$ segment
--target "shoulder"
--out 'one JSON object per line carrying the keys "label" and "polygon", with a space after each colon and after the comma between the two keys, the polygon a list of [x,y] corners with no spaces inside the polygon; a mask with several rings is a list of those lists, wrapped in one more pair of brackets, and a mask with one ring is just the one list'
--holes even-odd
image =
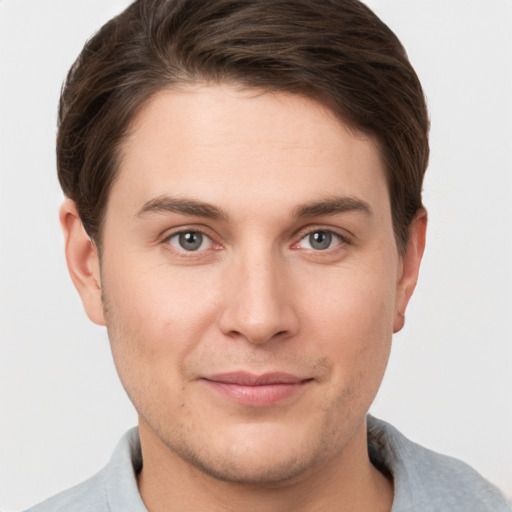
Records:
{"label": "shoulder", "polygon": [[511,508],[499,490],[485,479],[475,470],[460,460],[433,452],[409,440],[395,428],[385,422],[369,417],[368,424],[369,451],[376,460],[376,465],[381,465],[393,475],[395,490],[394,512],[409,510],[460,512],[510,512]]}
{"label": "shoulder", "polygon": [[109,511],[106,490],[105,470],[102,470],[91,478],[84,482],[78,485],[60,493],[29,509],[25,512],[89,512],[93,510],[97,512]]}
{"label": "shoulder", "polygon": [[132,429],[125,434],[117,446],[108,464],[99,472],[88,480],[57,495],[27,510],[27,512],[148,512],[144,506],[137,487],[137,474],[142,464],[140,442],[137,429]]}

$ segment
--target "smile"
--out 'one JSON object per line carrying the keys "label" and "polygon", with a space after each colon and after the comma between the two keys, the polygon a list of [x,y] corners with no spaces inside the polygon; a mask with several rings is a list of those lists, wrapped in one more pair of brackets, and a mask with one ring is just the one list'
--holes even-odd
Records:
{"label": "smile", "polygon": [[269,373],[261,375],[256,375],[245,372],[235,372],[209,376],[202,379],[210,389],[239,404],[250,406],[269,406],[280,402],[295,395],[304,389],[306,385],[313,381],[313,379],[302,379],[296,376],[284,373]]}

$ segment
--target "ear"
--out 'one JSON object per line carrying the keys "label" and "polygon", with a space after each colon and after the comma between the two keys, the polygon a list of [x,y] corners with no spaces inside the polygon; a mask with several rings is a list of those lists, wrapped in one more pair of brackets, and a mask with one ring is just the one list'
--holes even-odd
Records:
{"label": "ear", "polygon": [[393,330],[394,334],[403,328],[405,321],[405,311],[415,288],[418,278],[420,266],[425,247],[427,220],[427,214],[425,210],[421,209],[414,218],[410,226],[409,235],[407,246],[405,251],[401,258],[397,284],[397,290],[395,308],[395,317]]}
{"label": "ear", "polygon": [[80,219],[76,205],[74,201],[66,199],[61,207],[59,216],[65,240],[65,252],[68,269],[72,280],[81,298],[85,310],[90,320],[99,325],[105,325],[104,310],[103,311],[100,267],[99,254],[96,246],[87,234]]}

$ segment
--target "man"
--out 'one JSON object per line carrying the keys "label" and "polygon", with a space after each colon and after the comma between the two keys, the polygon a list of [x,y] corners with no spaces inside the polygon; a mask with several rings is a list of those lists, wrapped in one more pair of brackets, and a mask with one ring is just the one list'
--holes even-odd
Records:
{"label": "man", "polygon": [[500,493],[464,464],[429,452],[406,440],[389,425],[366,416],[383,376],[393,334],[402,328],[407,305],[415,286],[425,242],[426,214],[421,201],[421,186],[428,159],[428,119],[420,85],[396,36],[358,1],[235,2],[231,1],[147,0],[134,2],[124,13],[107,24],[85,47],[69,75],[61,99],[58,156],[59,177],[67,199],[60,210],[70,274],[91,320],[107,327],[116,366],[124,386],[139,415],[138,431],[130,431],[118,446],[109,465],[89,481],[46,502],[32,510],[394,510],[507,510]]}

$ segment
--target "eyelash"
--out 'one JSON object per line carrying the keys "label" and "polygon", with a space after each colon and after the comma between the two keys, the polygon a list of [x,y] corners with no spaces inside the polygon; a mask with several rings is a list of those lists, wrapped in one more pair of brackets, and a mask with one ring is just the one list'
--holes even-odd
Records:
{"label": "eyelash", "polygon": [[[209,249],[217,250],[222,247],[213,241],[212,237],[203,230],[196,228],[191,228],[189,229],[181,229],[172,233],[165,237],[163,241],[167,246],[168,250],[172,251],[176,255],[180,257],[189,258],[199,257],[204,256],[205,251]],[[180,248],[175,246],[171,243],[172,239],[187,234],[192,234],[201,235],[202,238],[201,245],[205,244],[205,237],[209,242],[209,247],[205,248],[200,247],[195,250],[187,250],[182,247]]]}
{"label": "eyelash", "polygon": [[[203,230],[198,228],[191,228],[187,229],[181,229],[172,233],[165,237],[163,241],[167,246],[169,250],[179,257],[188,258],[194,258],[204,257],[205,251],[212,250],[218,250],[222,249],[222,245],[215,242],[211,236]],[[333,237],[339,240],[333,247],[327,247],[324,249],[304,248],[304,250],[318,255],[331,253],[342,246],[351,245],[350,238],[332,229],[319,227],[314,229],[308,228],[299,233],[299,239],[291,245],[291,249],[300,250],[299,244],[303,241],[315,234],[322,233],[329,235],[331,243]],[[187,234],[197,234],[202,236],[201,246],[205,242],[204,237],[209,241],[209,247],[203,248],[200,247],[194,250],[187,250],[182,247],[177,247],[172,244],[170,240]]]}
{"label": "eyelash", "polygon": [[[322,249],[318,248],[311,247],[311,240],[309,240],[310,247],[304,249],[316,253],[328,253],[340,247],[338,246],[346,245],[350,243],[347,237],[342,235],[334,230],[325,228],[316,228],[303,233],[300,237],[299,241],[293,244],[292,248],[300,249],[299,244],[304,241],[316,234],[321,234],[327,235],[328,242],[328,246]],[[334,242],[337,238],[337,243],[331,247],[331,242]]]}

